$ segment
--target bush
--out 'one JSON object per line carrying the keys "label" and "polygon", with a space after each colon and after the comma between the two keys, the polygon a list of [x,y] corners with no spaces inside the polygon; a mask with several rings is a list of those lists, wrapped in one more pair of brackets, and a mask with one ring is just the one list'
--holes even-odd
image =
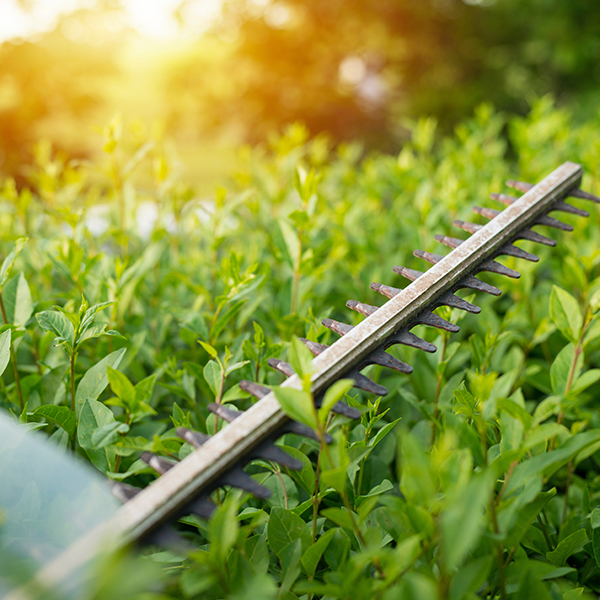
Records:
{"label": "bush", "polygon": [[[319,323],[325,316],[356,324],[361,318],[343,307],[348,298],[379,304],[369,282],[404,285],[391,271],[394,264],[423,269],[411,250],[438,251],[432,233],[450,233],[453,218],[471,220],[470,210],[511,176],[536,182],[567,159],[582,163],[586,171],[584,189],[598,193],[599,123],[571,126],[571,117],[542,98],[527,118],[506,120],[484,105],[448,139],[436,139],[434,120],[414,122],[411,141],[397,156],[363,154],[360,145],[348,144],[332,148],[326,138],[308,139],[302,126],[293,126],[266,148],[243,151],[230,191],[218,189],[214,198],[198,198],[180,182],[158,143],[122,140],[119,121],[105,130],[106,165],[63,164],[40,150],[31,188],[18,190],[7,180],[3,187],[2,251],[11,270],[0,280],[5,321],[0,354],[6,366],[0,392],[1,406],[23,421],[40,424],[53,442],[86,457],[109,478],[144,487],[155,477],[139,456],[144,449],[181,458],[192,450],[173,433],[181,424],[212,434],[222,426],[206,409],[209,402],[227,403],[243,411],[254,402],[237,384],[243,378],[277,386],[282,377],[265,366],[268,357],[287,357],[294,334],[331,344],[335,337]],[[391,390],[381,400],[352,390],[345,399],[364,410],[360,423],[337,417],[328,424],[336,442],[324,456],[318,443],[287,434],[281,441],[305,466],[294,473],[259,460],[246,469],[274,494],[265,502],[231,489],[215,494],[220,506],[210,523],[191,516],[181,520],[181,532],[196,549],[190,557],[149,549],[146,558],[166,571],[163,598],[453,598],[580,598],[600,591],[600,512],[595,507],[600,491],[600,414],[595,406],[600,370],[593,368],[600,358],[598,212],[592,205],[592,216],[551,248],[522,244],[540,256],[540,265],[519,263],[520,281],[488,279],[503,289],[502,297],[476,297],[483,310],[480,316],[437,311],[461,325],[460,334],[450,336],[422,327],[416,332],[439,347],[432,356],[402,346],[390,352],[415,367],[410,377],[372,367],[364,371]],[[106,597],[133,593],[117,586]],[[89,384],[96,375],[104,385]]]}

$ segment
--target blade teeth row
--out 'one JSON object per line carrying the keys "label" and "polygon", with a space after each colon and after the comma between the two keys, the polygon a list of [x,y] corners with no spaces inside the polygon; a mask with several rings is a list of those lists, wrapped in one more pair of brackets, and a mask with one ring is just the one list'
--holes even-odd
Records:
{"label": "blade teeth row", "polygon": [[459,326],[444,319],[430,311],[424,311],[418,315],[415,321],[416,324],[421,324],[430,326],[444,330],[453,333],[460,331],[460,327]]}
{"label": "blade teeth row", "polygon": [[[543,215],[536,218],[534,224],[543,225],[566,231],[573,231],[573,226],[548,216]],[[499,215],[501,211],[498,211],[493,209],[475,206],[472,210],[485,218],[492,219]]]}
{"label": "blade teeth row", "polygon": [[151,452],[142,452],[140,458],[150,466],[154,470],[158,473],[162,475],[175,466],[176,463],[167,460],[162,458]]}
{"label": "blade teeth row", "polygon": [[[357,371],[353,371],[347,374],[348,379],[353,379],[356,387],[363,390],[380,396],[387,395],[388,391],[384,386],[379,385]],[[310,341],[303,338],[299,338],[315,356],[326,350],[329,346]],[[368,359],[370,363],[379,364],[378,360],[377,352],[376,352]],[[404,365],[409,368],[412,372],[412,368],[407,365]],[[388,363],[381,366],[390,366]],[[401,365],[405,364],[397,361]],[[393,359],[391,355],[389,359]]]}
{"label": "blade teeth row", "polygon": [[[349,406],[340,400],[330,409],[335,413],[351,419],[359,419],[361,415],[359,411]],[[282,373],[287,377],[293,376],[294,372],[290,364],[279,359],[272,358],[268,360],[268,365]],[[318,405],[320,408],[320,401]],[[316,403],[317,399],[315,399]]]}
{"label": "blade teeth row", "polygon": [[[571,205],[563,201],[556,201],[549,210],[549,212],[556,211],[573,214],[584,217],[589,217],[589,212]],[[489,195],[491,199],[496,200],[510,206],[519,199],[511,195],[493,193]]]}
{"label": "blade teeth row", "polygon": [[[478,271],[488,271],[493,273],[505,275],[512,278],[520,278],[520,273],[514,270],[508,268],[493,260],[489,260],[482,263],[478,267]],[[436,264],[445,257],[420,250],[416,250],[412,253],[418,257],[423,259],[432,264]]]}
{"label": "blade teeth row", "polygon": [[368,317],[378,310],[379,307],[366,304],[359,302],[355,300],[349,300],[346,302],[346,306]]}
{"label": "blade teeth row", "polygon": [[[420,338],[414,334],[405,330],[394,334],[390,337],[388,347],[395,344],[406,345],[432,353],[437,350],[436,346]],[[353,328],[352,326],[327,318],[322,321],[323,325],[341,336],[342,336],[350,332]]]}
{"label": "blade teeth row", "polygon": [[[310,428],[300,423],[298,423],[292,420],[289,420],[284,428],[284,432],[293,433],[313,439],[316,441],[320,441],[318,435]],[[271,390],[265,386],[263,386],[247,380],[243,380],[239,382],[239,388],[253,395],[258,399],[260,399],[267,395]],[[234,419],[241,414],[234,411],[230,411],[235,415]],[[224,415],[223,419],[228,420]],[[263,390],[267,390],[266,394]]]}
{"label": "blade teeth row", "polygon": [[527,228],[520,231],[517,235],[516,239],[520,239],[534,242],[542,244],[551,247],[557,246],[557,241],[552,239],[535,232],[528,228]]}
{"label": "blade teeth row", "polygon": [[[594,195],[577,188],[573,188],[565,195],[569,196],[592,201],[596,203],[600,203],[600,197]],[[530,183],[522,182],[514,180],[508,180],[506,183],[508,187],[518,190],[522,192],[526,192],[530,190],[534,185]]]}

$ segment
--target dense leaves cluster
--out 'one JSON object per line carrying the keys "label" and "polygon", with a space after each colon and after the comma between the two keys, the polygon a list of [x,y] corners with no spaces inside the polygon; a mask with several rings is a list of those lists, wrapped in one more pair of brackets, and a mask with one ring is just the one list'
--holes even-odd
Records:
{"label": "dense leaves cluster", "polygon": [[[311,364],[295,335],[330,344],[334,335],[319,323],[326,315],[354,324],[361,319],[344,308],[346,298],[378,303],[369,281],[404,286],[391,269],[395,264],[424,269],[411,254],[414,247],[437,252],[432,232],[449,233],[453,218],[470,219],[470,205],[485,203],[489,191],[501,191],[507,175],[535,182],[568,158],[585,165],[584,188],[598,193],[599,125],[570,126],[570,117],[542,99],[527,119],[513,119],[507,127],[515,154],[508,157],[503,118],[484,105],[448,139],[437,140],[432,120],[414,122],[411,141],[397,156],[367,155],[356,144],[331,148],[326,138],[308,139],[302,127],[293,126],[267,149],[244,152],[230,191],[218,190],[214,198],[199,198],[185,188],[158,147],[140,143],[130,154],[117,121],[106,129],[106,164],[95,165],[105,180],[88,184],[86,168],[48,160],[37,166],[31,189],[16,190],[9,180],[3,183],[1,301],[4,325],[0,330],[0,405],[22,423],[45,431],[54,443],[85,458],[109,478],[144,487],[156,477],[139,456],[149,450],[176,460],[193,450],[174,434],[178,425],[213,434],[225,425],[206,409],[210,401],[243,410],[255,402],[237,386],[242,377],[277,387],[282,377],[265,365],[269,357],[288,358],[307,383]],[[264,461],[253,461],[247,470],[273,493],[266,502],[230,489],[214,493],[218,508],[210,523],[189,515],[178,526],[194,550],[187,556],[151,547],[141,565],[124,558],[107,565],[97,593],[106,598],[132,597],[160,575],[161,589],[144,598],[338,598],[367,599],[582,598],[600,592],[600,416],[596,400],[600,386],[600,257],[597,208],[589,220],[577,222],[575,235],[561,235],[557,248],[523,246],[540,254],[540,265],[505,263],[523,271],[520,281],[488,279],[505,291],[501,297],[476,297],[483,310],[479,316],[438,309],[444,317],[460,323],[461,333],[451,336],[423,328],[418,333],[439,347],[433,355],[402,347],[390,351],[415,367],[410,377],[372,367],[366,372],[391,390],[385,398],[370,397],[339,382],[317,412],[308,389],[276,393],[285,410],[334,440],[330,445],[288,434],[278,442],[304,466],[295,473]],[[360,422],[330,415],[330,406],[341,397],[362,411]],[[152,181],[134,178],[140,166],[152,173]]]}

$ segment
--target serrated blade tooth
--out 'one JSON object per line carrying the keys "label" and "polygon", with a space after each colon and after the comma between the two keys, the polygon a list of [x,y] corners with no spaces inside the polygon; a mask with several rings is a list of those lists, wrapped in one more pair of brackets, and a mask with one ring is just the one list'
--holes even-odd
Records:
{"label": "serrated blade tooth", "polygon": [[523,259],[527,260],[531,262],[538,262],[540,258],[536,255],[525,251],[512,244],[505,244],[499,248],[498,253],[501,254]]}
{"label": "serrated blade tooth", "polygon": [[114,482],[111,486],[111,490],[114,496],[123,504],[127,502],[141,491],[141,489],[131,485],[121,482]]}
{"label": "serrated blade tooth", "polygon": [[486,271],[498,274],[504,275],[511,278],[517,279],[521,277],[521,275],[519,272],[509,268],[493,260],[485,261],[478,266],[478,271]]}
{"label": "serrated blade tooth", "polygon": [[[336,413],[351,419],[356,419],[360,418],[361,414],[360,412],[341,401],[339,401],[333,406],[331,410]],[[268,364],[289,377],[294,374],[294,372],[290,364],[278,359],[269,359]],[[317,405],[320,406],[320,401]],[[317,402],[316,398],[314,402]]]}
{"label": "serrated blade tooth", "polygon": [[453,249],[457,247],[462,244],[464,240],[448,236],[435,234],[434,237],[435,240],[440,242],[448,247],[453,248]]}
{"label": "serrated blade tooth", "polygon": [[506,205],[511,205],[519,199],[516,197],[501,193],[492,193],[488,196],[492,199],[500,202]]}
{"label": "serrated blade tooth", "polygon": [[414,281],[424,273],[417,270],[411,269],[401,266],[394,266],[392,270],[396,273],[401,275],[410,281]]}
{"label": "serrated blade tooth", "polygon": [[413,250],[413,255],[426,261],[431,264],[436,264],[442,260],[443,260],[444,256],[420,250]]}
{"label": "serrated blade tooth", "polygon": [[454,333],[458,332],[461,328],[459,326],[448,321],[440,317],[434,313],[430,311],[424,311],[418,315],[416,319],[416,324],[422,324],[434,327],[448,331]]}
{"label": "serrated blade tooth", "polygon": [[391,335],[389,339],[391,344],[399,344],[408,346],[432,353],[436,352],[437,348],[435,345],[428,342],[417,336],[411,332],[405,330]]}
{"label": "serrated blade tooth", "polygon": [[592,201],[596,203],[600,203],[600,197],[594,195],[588,192],[586,192],[580,189],[576,188],[569,191],[568,194],[570,196]]}
{"label": "serrated blade tooth", "polygon": [[207,496],[200,496],[192,502],[187,505],[182,512],[196,515],[204,519],[209,520],[216,507],[215,503]]}
{"label": "serrated blade tooth", "polygon": [[402,291],[401,289],[374,282],[370,284],[370,289],[379,293],[383,295],[388,298],[392,298],[400,292]]}
{"label": "serrated blade tooth", "polygon": [[470,276],[465,277],[459,281],[458,286],[460,288],[464,288],[471,289],[488,293],[492,295],[498,296],[502,293],[500,289],[487,283],[480,280],[473,276],[469,275]]}
{"label": "serrated blade tooth", "polygon": [[337,321],[327,318],[322,320],[322,325],[341,336],[345,335],[351,331],[354,327],[348,324]]}
{"label": "serrated blade tooth", "polygon": [[316,356],[320,354],[326,350],[329,346],[325,344],[314,342],[304,338],[299,338],[302,343],[307,347],[312,354]]}
{"label": "serrated blade tooth", "polygon": [[454,225],[469,233],[473,234],[480,230],[484,226],[460,220],[454,220]]}
{"label": "serrated blade tooth", "polygon": [[573,231],[573,226],[548,216],[541,216],[536,218],[533,224],[537,224],[552,227],[560,230],[567,231]]}
{"label": "serrated blade tooth", "polygon": [[533,188],[534,184],[519,181],[513,180],[507,180],[506,185],[511,188],[516,189],[522,192],[526,192]]}
{"label": "serrated blade tooth", "polygon": [[465,300],[454,294],[450,293],[445,293],[438,299],[436,303],[440,305],[444,305],[466,311],[474,314],[478,314],[481,312],[481,308]]}
{"label": "serrated blade tooth", "polygon": [[242,380],[239,384],[240,389],[250,394],[258,399],[260,399],[264,397],[270,393],[271,389],[265,386],[246,380]]}
{"label": "serrated blade tooth", "polygon": [[158,473],[162,475],[172,468],[176,463],[171,462],[164,459],[151,452],[146,451],[141,454],[140,458],[145,462],[153,469]]}
{"label": "serrated blade tooth", "polygon": [[589,217],[590,213],[587,211],[573,206],[563,201],[558,201],[550,208],[550,212],[554,211],[558,211],[566,213],[572,214],[583,217]]}
{"label": "serrated blade tooth", "polygon": [[270,358],[268,361],[268,365],[272,368],[282,373],[287,377],[291,377],[294,373],[293,369],[292,369],[290,364],[286,362],[279,359],[274,358]]}
{"label": "serrated blade tooth", "polygon": [[366,304],[360,302],[355,300],[349,300],[345,303],[347,307],[352,309],[367,317],[377,311],[379,307]]}
{"label": "serrated blade tooth", "polygon": [[500,211],[484,207],[474,206],[472,210],[476,213],[490,220],[494,218],[502,212]]}
{"label": "serrated blade tooth", "polygon": [[[184,427],[178,427],[176,430],[176,434],[185,441],[196,448],[200,447],[210,439],[210,436]],[[226,416],[220,415],[225,421],[230,422],[237,414],[232,417],[227,414],[236,412],[224,407]]]}
{"label": "serrated blade tooth", "polygon": [[515,239],[521,239],[531,241],[552,247],[556,246],[557,244],[556,240],[549,238],[531,230],[527,228],[520,231],[517,235]]}
{"label": "serrated blade tooth", "polygon": [[217,480],[217,486],[226,485],[240,489],[241,489],[252,494],[259,499],[268,499],[271,495],[271,491],[254,480],[251,476],[244,472],[242,468],[238,466],[233,468]]}
{"label": "serrated blade tooth", "polygon": [[413,369],[410,365],[399,360],[389,354],[383,350],[377,350],[368,359],[370,363],[389,368],[405,374],[409,374],[412,373]]}
{"label": "serrated blade tooth", "polygon": [[355,383],[355,387],[363,390],[378,396],[382,396],[387,395],[388,391],[387,388],[376,383],[367,377],[363,375],[357,371],[353,371],[347,375],[347,378],[353,379]]}

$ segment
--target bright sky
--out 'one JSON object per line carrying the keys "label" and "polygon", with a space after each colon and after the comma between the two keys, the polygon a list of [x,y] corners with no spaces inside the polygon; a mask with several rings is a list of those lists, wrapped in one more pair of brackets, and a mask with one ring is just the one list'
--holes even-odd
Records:
{"label": "bright sky", "polygon": [[[93,0],[29,0],[32,9],[26,11],[21,8],[17,0],[0,0],[0,42],[16,37],[27,37],[52,28],[57,18],[62,14],[67,13],[78,7],[94,5]],[[121,0],[126,12],[125,21],[144,36],[162,39],[172,39],[178,35],[177,25],[172,16],[173,10],[180,4],[181,0]],[[215,17],[221,4],[221,0],[198,0],[189,5],[190,14],[185,14],[197,24],[208,23]]]}

